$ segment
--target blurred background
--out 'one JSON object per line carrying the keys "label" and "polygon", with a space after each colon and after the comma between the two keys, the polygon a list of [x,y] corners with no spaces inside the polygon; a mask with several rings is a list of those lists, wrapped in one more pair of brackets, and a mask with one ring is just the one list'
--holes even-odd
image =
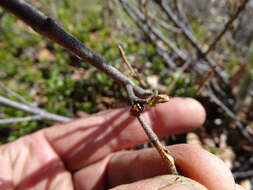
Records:
{"label": "blurred background", "polygon": [[[249,190],[253,190],[253,43],[253,1],[225,0],[174,0],[170,1],[130,0],[64,0],[60,1],[46,0],[29,0],[28,2],[54,19],[69,32],[123,73],[131,77],[128,67],[122,62],[117,45],[121,44],[132,67],[138,72],[148,88],[173,97],[179,96],[196,98],[203,104],[207,112],[207,119],[203,129],[185,134],[164,138],[165,144],[187,143],[199,146],[220,157],[232,170],[237,182]],[[0,97],[29,106],[42,109],[52,113],[70,118],[86,117],[90,114],[109,109],[127,106],[128,102],[126,92],[116,83],[92,66],[82,62],[77,58],[44,37],[39,35],[10,13],[0,8]],[[43,128],[53,125],[56,121],[38,118],[34,118],[30,121],[17,122],[12,118],[25,118],[31,115],[13,107],[0,104],[0,144],[13,141],[22,136]]]}

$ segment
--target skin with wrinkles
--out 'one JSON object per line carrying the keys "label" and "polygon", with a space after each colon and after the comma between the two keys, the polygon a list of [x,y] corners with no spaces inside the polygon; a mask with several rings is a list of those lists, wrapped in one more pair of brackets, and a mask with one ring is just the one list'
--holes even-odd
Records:
{"label": "skin with wrinkles", "polygon": [[[129,108],[120,109],[103,112],[65,124],[61,124],[42,130],[30,135],[23,137],[16,141],[0,147],[0,189],[3,190],[54,190],[58,189],[65,190],[101,190],[110,188],[131,189],[156,189],[165,188],[168,183],[166,179],[169,176],[155,177],[167,174],[166,168],[155,150],[151,148],[137,151],[123,151],[121,150],[147,141],[147,137],[141,128],[136,118],[129,114]],[[176,161],[176,165],[180,168],[187,177],[197,181],[210,190],[242,190],[242,187],[236,186],[230,171],[218,158],[202,149],[187,145],[181,144],[168,147]],[[203,108],[197,101],[190,99],[173,98],[167,103],[161,104],[142,114],[152,127],[159,137],[180,133],[201,127],[205,119],[205,112]],[[172,185],[166,189],[182,190],[189,189],[184,185]]]}

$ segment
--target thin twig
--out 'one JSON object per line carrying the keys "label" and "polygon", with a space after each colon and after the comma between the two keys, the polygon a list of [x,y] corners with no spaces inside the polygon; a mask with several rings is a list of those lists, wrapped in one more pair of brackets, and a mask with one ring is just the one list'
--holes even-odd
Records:
{"label": "thin twig", "polygon": [[194,48],[198,51],[201,56],[203,52],[200,44],[197,40],[192,34],[186,27],[177,17],[173,12],[168,4],[168,1],[162,0],[156,0],[156,2],[160,5],[161,9],[165,12],[168,17],[176,26],[182,30],[182,34],[187,38]]}
{"label": "thin twig", "polygon": [[221,101],[211,92],[209,92],[209,95],[212,101],[220,107],[223,111],[226,116],[233,121],[234,121],[236,127],[239,131],[243,137],[245,137],[250,144],[253,145],[253,140],[252,136],[248,133],[241,121],[236,118],[236,116],[230,108],[229,108]]}
{"label": "thin twig", "polygon": [[139,76],[139,72],[138,74],[131,65],[126,56],[125,53],[124,49],[120,46],[122,45],[118,45],[118,46],[120,53],[121,57],[126,65],[127,65],[128,69],[130,70],[131,74],[134,79],[138,80],[138,81],[142,87],[146,87],[147,86],[143,80],[142,81],[140,74]]}
{"label": "thin twig", "polygon": [[128,4],[121,0],[118,1],[121,3],[121,4],[126,13],[131,17],[137,26],[147,35],[151,42],[155,47],[157,51],[157,52],[164,60],[169,67],[174,70],[177,68],[175,64],[169,55],[167,51],[163,49],[159,44],[158,46],[157,40],[155,36],[150,30],[149,26],[140,21],[140,20],[137,15],[134,14],[135,12],[129,10]]}
{"label": "thin twig", "polygon": [[34,107],[36,106],[34,105],[28,101],[26,99],[15,92],[8,88],[4,85],[1,83],[0,84],[0,88],[6,93],[16,98],[23,103],[29,106]]}
{"label": "thin twig", "polygon": [[[156,22],[162,27],[167,30],[177,33],[180,33],[178,34],[182,33],[182,30],[181,29],[174,26],[170,25],[166,22],[161,19],[156,18],[156,21],[154,22]],[[153,17],[152,19],[154,19]]]}
{"label": "thin twig", "polygon": [[0,97],[0,104],[6,105],[7,106],[12,107],[16,109],[21,110],[25,112],[33,114],[42,116],[46,119],[59,122],[67,122],[72,120],[72,118],[65,117],[50,113],[46,111],[36,107],[32,107],[27,105],[16,102],[1,96]]}
{"label": "thin twig", "polygon": [[0,124],[12,124],[21,122],[30,121],[41,120],[45,119],[45,117],[41,115],[37,115],[33,116],[29,116],[20,118],[14,118],[4,119],[0,119]]}
{"label": "thin twig", "polygon": [[[178,174],[175,164],[175,162],[168,149],[160,143],[159,139],[152,129],[145,120],[144,117],[140,114],[135,116],[137,117],[137,118],[149,139],[152,144],[156,149],[163,160],[171,173],[176,175],[177,174]],[[131,105],[134,106],[135,102],[135,98],[133,94],[132,86],[128,85],[127,88],[127,90]]]}
{"label": "thin twig", "polygon": [[253,177],[253,169],[251,169],[251,170],[239,172],[234,172],[233,175],[236,179],[240,179],[251,178]]}
{"label": "thin twig", "polygon": [[[176,46],[173,42],[168,40],[159,30],[155,29],[149,21],[147,17],[140,11],[135,7],[128,3],[123,0],[120,0],[120,2],[122,6],[124,9],[133,20],[137,20],[137,19],[141,21],[141,23],[138,22],[137,25],[139,28],[151,38],[153,37],[149,34],[153,34],[156,38],[158,38],[156,39],[151,39],[151,41],[154,45],[159,47],[157,44],[157,40],[158,39],[160,40],[166,44],[169,48],[173,50],[178,57],[183,60],[186,61],[186,60],[188,56],[182,51],[178,48]],[[172,68],[174,68],[174,62]],[[130,12],[131,10],[131,14]]]}
{"label": "thin twig", "polygon": [[80,41],[68,33],[61,27],[51,18],[45,15],[41,12],[22,0],[1,0],[0,5],[7,9],[18,17],[31,27],[37,32],[62,46],[64,48],[68,50],[73,54],[77,56],[82,60],[86,62],[91,64],[109,76],[117,82],[124,86],[129,84],[133,86],[134,91],[137,96],[144,98],[148,97],[152,94],[150,92],[133,83],[130,79],[115,68],[107,62],[101,57],[96,54],[90,49],[87,47]]}
{"label": "thin twig", "polygon": [[135,102],[139,102],[143,103],[146,102],[146,99],[142,99],[136,96],[135,96],[133,88],[131,85],[127,85],[126,88],[126,90],[128,94],[130,101],[131,105],[135,104],[133,103]]}
{"label": "thin twig", "polygon": [[206,55],[210,53],[215,47],[216,45],[227,31],[228,31],[230,27],[233,23],[238,17],[243,10],[245,10],[245,8],[247,4],[250,1],[248,0],[244,0],[239,6],[237,10],[233,16],[231,17],[230,18],[228,22],[226,24],[223,29],[219,34],[214,40],[204,54]]}
{"label": "thin twig", "polygon": [[[200,58],[204,60],[210,65],[208,66],[215,66],[216,64],[207,56],[203,50],[201,45],[198,41],[193,35],[190,30],[188,30],[184,23],[181,22],[178,18],[173,12],[170,7],[167,1],[165,0],[156,0],[155,2],[157,3],[166,14],[169,19],[179,28],[182,30],[182,33],[184,36],[191,44],[196,50],[198,53]],[[221,80],[222,83],[228,84],[228,78],[221,74],[222,73],[222,69],[218,66],[217,65],[215,71],[217,75]]]}
{"label": "thin twig", "polygon": [[214,71],[216,66],[215,66],[211,67],[211,68],[206,75],[207,76],[204,76],[202,80],[200,82],[198,88],[194,93],[193,97],[195,97],[197,94],[198,96],[198,94],[205,85],[210,77],[213,75]]}
{"label": "thin twig", "polygon": [[187,30],[191,30],[191,28],[189,28],[190,26],[188,19],[184,11],[186,10],[182,8],[182,1],[180,0],[174,0],[175,8],[177,13],[179,17],[187,28],[189,29]]}
{"label": "thin twig", "polygon": [[122,58],[124,62],[127,66],[131,73],[131,75],[136,76],[137,76],[137,74],[135,70],[133,68],[126,57],[125,52],[121,46],[120,43],[118,46],[121,57]]}
{"label": "thin twig", "polygon": [[146,122],[143,116],[140,115],[137,117],[140,123],[150,140],[150,141],[152,144],[157,150],[161,157],[164,161],[166,165],[171,173],[172,174],[177,175],[178,173],[176,168],[174,159],[169,151],[166,147],[162,145],[157,136],[153,131],[149,125]]}

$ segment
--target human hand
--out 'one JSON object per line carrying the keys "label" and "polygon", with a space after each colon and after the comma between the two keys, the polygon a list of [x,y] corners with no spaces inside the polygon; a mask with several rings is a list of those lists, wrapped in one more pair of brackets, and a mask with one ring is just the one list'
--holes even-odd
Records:
{"label": "human hand", "polygon": [[[136,151],[120,151],[120,150],[145,142],[147,138],[144,132],[135,118],[130,116],[128,107],[115,110],[103,112],[65,124],[60,124],[56,126],[36,132],[36,133],[23,137],[16,141],[0,147],[0,190],[27,190],[31,189],[42,190],[52,190],[56,189],[63,190],[67,190],[78,189],[76,190],[106,189],[118,186],[118,189],[159,189],[167,185],[166,180],[161,180],[161,178],[150,178],[159,175],[167,174],[167,170],[155,149],[148,149]],[[176,165],[180,167],[184,174],[206,186],[210,190],[241,190],[239,186],[236,187],[231,173],[219,159],[213,155],[201,149],[188,145],[182,144],[168,147],[176,161]],[[151,125],[159,137],[181,133],[201,126],[205,119],[205,112],[201,105],[193,99],[188,99],[174,98],[167,103],[158,105],[149,111],[143,114],[146,119]],[[185,187],[171,186],[171,189],[185,190]]]}

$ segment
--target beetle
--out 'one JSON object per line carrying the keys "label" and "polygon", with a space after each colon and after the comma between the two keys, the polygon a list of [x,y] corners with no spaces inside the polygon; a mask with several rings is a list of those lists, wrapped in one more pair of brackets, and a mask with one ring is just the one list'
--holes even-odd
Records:
{"label": "beetle", "polygon": [[[153,107],[157,105],[157,104],[164,103],[169,101],[169,96],[164,94],[158,94],[156,95],[155,95],[150,98],[146,99],[146,101],[144,103],[148,105],[149,107]],[[137,116],[139,116],[145,109],[145,107],[143,103],[138,102],[134,102],[134,104],[132,106],[130,111],[132,115]]]}
{"label": "beetle", "polygon": [[130,110],[132,115],[137,116],[138,116],[145,110],[145,106],[143,104],[139,103],[134,103],[131,108],[131,110]]}

